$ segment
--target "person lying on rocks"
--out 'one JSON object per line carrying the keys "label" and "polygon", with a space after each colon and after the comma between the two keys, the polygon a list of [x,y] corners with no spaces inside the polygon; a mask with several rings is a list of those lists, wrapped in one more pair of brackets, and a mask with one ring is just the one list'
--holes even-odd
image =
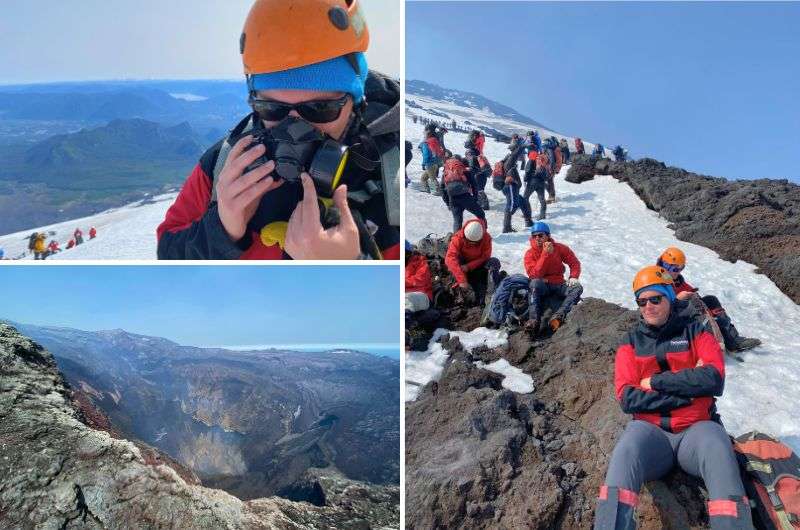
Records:
{"label": "person lying on rocks", "polygon": [[[544,297],[556,295],[564,299],[549,321],[549,326],[554,332],[558,329],[571,309],[579,299],[583,289],[579,281],[581,270],[580,262],[569,247],[552,239],[549,224],[540,221],[534,223],[531,228],[530,247],[524,257],[525,271],[530,279],[528,320],[524,327],[534,334],[538,333],[542,311],[542,301]],[[568,265],[570,273],[568,280],[564,279],[564,264]]]}
{"label": "person lying on rocks", "polygon": [[[716,296],[708,295],[702,297],[702,301],[706,305],[717,324],[723,337],[726,350],[733,352],[739,352],[751,349],[761,344],[760,339],[744,337],[740,335]],[[659,257],[656,264],[666,269],[672,277],[677,298],[681,300],[688,300],[698,296],[698,289],[689,284],[681,274],[686,265],[686,257],[683,251],[676,247],[669,247]]]}
{"label": "person lying on rocks", "polygon": [[445,264],[455,279],[456,287],[461,290],[463,297],[468,304],[476,304],[483,307],[489,279],[489,273],[492,273],[495,284],[499,283],[498,277],[500,269],[500,261],[492,257],[492,239],[485,226],[485,220],[469,219],[451,238],[445,258]]}
{"label": "person lying on rocks", "polygon": [[699,322],[676,307],[676,299],[671,274],[662,267],[651,265],[639,271],[633,280],[633,289],[641,318],[620,342],[615,359],[615,393],[623,411],[633,415],[613,450],[604,483],[600,489],[594,524],[595,530],[635,529],[635,510],[642,484],[666,476],[676,465],[686,472],[703,480],[709,496],[707,504],[711,529],[752,529],[750,509],[731,442],[716,413],[715,398],[723,393],[725,372],[723,353],[713,335]]}

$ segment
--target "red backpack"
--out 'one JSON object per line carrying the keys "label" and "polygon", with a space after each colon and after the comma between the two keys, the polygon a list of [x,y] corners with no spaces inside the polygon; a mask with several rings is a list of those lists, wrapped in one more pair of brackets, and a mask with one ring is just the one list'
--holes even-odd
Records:
{"label": "red backpack", "polygon": [[450,158],[445,162],[444,169],[444,183],[448,184],[455,181],[459,181],[468,182],[464,174],[467,168],[466,165],[456,158]]}
{"label": "red backpack", "polygon": [[734,448],[742,472],[744,485],[751,503],[754,520],[757,528],[771,530],[793,530],[800,529],[800,459],[789,447],[765,434],[753,431],[735,439]]}

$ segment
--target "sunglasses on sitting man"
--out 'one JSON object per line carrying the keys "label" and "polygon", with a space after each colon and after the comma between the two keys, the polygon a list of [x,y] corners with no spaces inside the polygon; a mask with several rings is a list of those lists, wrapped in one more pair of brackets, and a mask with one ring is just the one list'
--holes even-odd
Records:
{"label": "sunglasses on sitting man", "polygon": [[652,296],[643,298],[636,298],[636,304],[640,307],[645,307],[648,302],[654,305],[659,305],[664,297],[664,295],[656,295]]}
{"label": "sunglasses on sitting man", "polygon": [[674,273],[680,273],[684,268],[683,266],[675,265],[670,264],[662,262],[661,265],[663,268],[669,272]]}
{"label": "sunglasses on sitting man", "polygon": [[540,233],[536,233],[532,234],[532,237],[537,238],[547,238],[547,234],[542,232]]}
{"label": "sunglasses on sitting man", "polygon": [[297,103],[289,103],[273,100],[256,98],[252,94],[247,101],[253,110],[263,121],[282,121],[293,109],[306,121],[314,123],[327,123],[332,122],[339,118],[340,114],[350,95],[346,94],[336,99],[314,100]]}

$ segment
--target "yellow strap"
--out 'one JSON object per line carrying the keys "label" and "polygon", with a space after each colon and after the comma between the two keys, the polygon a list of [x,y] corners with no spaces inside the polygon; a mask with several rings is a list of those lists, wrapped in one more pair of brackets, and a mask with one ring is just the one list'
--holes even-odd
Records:
{"label": "yellow strap", "polygon": [[263,244],[269,247],[278,244],[282,250],[285,248],[285,243],[286,233],[288,226],[288,222],[284,221],[278,221],[267,224],[260,232],[260,238]]}

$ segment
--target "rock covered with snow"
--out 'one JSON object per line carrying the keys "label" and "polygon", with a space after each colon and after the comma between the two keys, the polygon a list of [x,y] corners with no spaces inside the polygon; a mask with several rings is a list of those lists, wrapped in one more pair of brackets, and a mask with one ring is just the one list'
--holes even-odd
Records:
{"label": "rock covered with snow", "polygon": [[658,212],[671,223],[677,238],[710,248],[729,261],[743,260],[756,265],[788,296],[796,303],[800,303],[800,186],[784,180],[763,179],[750,181],[732,181],[700,175],[650,159],[627,162],[613,162],[606,159],[597,160],[581,155],[575,157],[566,177],[567,182],[579,183],[590,180],[596,175],[611,175],[629,185],[648,207]]}

